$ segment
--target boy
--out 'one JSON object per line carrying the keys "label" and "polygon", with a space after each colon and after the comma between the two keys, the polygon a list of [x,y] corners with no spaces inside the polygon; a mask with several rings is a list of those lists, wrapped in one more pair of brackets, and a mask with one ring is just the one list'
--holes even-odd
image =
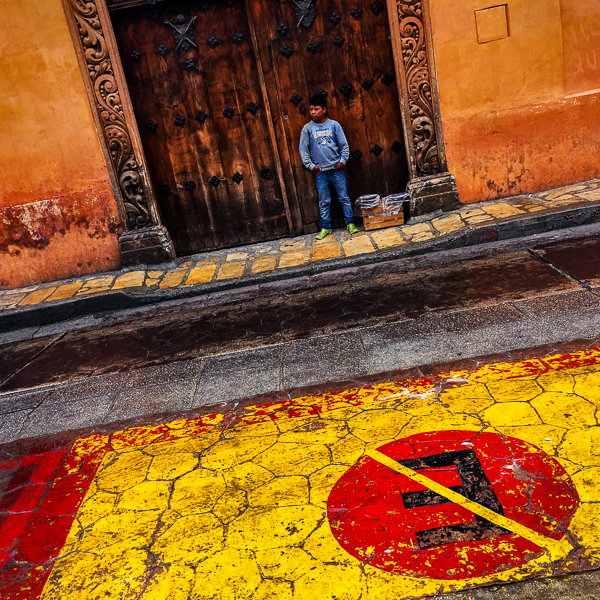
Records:
{"label": "boy", "polygon": [[346,178],[343,169],[349,157],[349,147],[342,128],[338,122],[328,118],[326,101],[324,96],[316,95],[309,100],[309,109],[311,121],[304,126],[301,135],[299,150],[304,165],[315,174],[316,184],[319,197],[320,225],[322,230],[317,234],[316,239],[321,240],[332,233],[331,210],[330,211],[331,195],[329,184],[331,183],[335,189],[342,207],[345,222],[349,233],[353,234],[359,232],[353,221],[353,215],[351,203],[347,190]]}

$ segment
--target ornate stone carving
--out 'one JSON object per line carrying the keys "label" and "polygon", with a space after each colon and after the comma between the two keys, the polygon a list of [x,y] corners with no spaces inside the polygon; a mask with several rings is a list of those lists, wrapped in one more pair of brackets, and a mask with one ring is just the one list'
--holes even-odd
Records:
{"label": "ornate stone carving", "polygon": [[123,225],[131,231],[157,225],[153,220],[145,187],[140,165],[135,155],[129,130],[124,114],[122,103],[109,52],[103,32],[95,0],[68,0],[78,29],[96,106],[104,137],[123,199],[128,222]]}
{"label": "ornate stone carving", "polygon": [[439,157],[431,89],[430,67],[428,63],[424,24],[423,19],[422,0],[397,0],[402,59],[406,77],[411,128],[418,177],[440,173],[440,161]]}

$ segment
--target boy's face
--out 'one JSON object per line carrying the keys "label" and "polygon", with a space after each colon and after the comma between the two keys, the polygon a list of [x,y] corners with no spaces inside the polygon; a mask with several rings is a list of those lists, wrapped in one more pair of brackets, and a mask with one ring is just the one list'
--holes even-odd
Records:
{"label": "boy's face", "polygon": [[309,111],[312,121],[317,123],[321,123],[325,121],[327,108],[319,106],[311,105],[309,107]]}

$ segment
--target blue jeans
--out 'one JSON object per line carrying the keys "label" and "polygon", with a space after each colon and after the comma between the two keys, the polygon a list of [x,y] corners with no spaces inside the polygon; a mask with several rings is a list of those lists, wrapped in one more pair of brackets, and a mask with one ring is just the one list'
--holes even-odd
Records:
{"label": "blue jeans", "polygon": [[329,185],[331,183],[336,191],[342,208],[344,219],[346,225],[353,222],[353,213],[350,199],[347,190],[347,184],[345,174],[343,170],[337,171],[333,169],[332,170],[322,171],[316,175],[316,185],[319,197],[320,224],[321,228],[328,229],[332,229],[331,212],[331,193]]}

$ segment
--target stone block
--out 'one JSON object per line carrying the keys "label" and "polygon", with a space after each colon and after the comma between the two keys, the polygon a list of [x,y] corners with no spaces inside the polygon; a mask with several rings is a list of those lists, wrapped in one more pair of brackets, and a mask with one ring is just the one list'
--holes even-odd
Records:
{"label": "stone block", "polygon": [[154,227],[132,231],[125,231],[119,238],[119,245],[123,267],[136,266],[142,264],[156,264],[170,261],[175,258],[175,253],[169,233],[164,226],[155,226]]}
{"label": "stone block", "polygon": [[308,263],[310,259],[310,250],[309,248],[301,250],[295,250],[283,253],[281,256],[279,263],[278,268],[281,268],[297,266]]}
{"label": "stone block", "polygon": [[232,252],[227,255],[226,261],[229,262],[247,259],[249,255],[248,254],[247,252]]}
{"label": "stone block", "polygon": [[251,271],[253,274],[274,270],[276,265],[277,260],[276,256],[272,255],[268,255],[257,258],[252,264]]}
{"label": "stone block", "polygon": [[302,249],[306,247],[306,241],[305,238],[284,240],[280,242],[280,249],[283,253],[283,251],[297,250]]}
{"label": "stone block", "polygon": [[167,288],[171,288],[180,285],[187,271],[187,267],[183,269],[177,269],[173,271],[167,273],[158,286],[162,289]]}
{"label": "stone block", "polygon": [[65,299],[69,298],[76,294],[83,285],[83,281],[77,281],[72,283],[59,286],[50,297],[47,298],[47,301],[51,301]]}
{"label": "stone block", "polygon": [[137,287],[142,286],[146,275],[145,271],[132,271],[119,276],[112,287],[113,290],[126,288]]}
{"label": "stone block", "polygon": [[574,186],[570,186],[547,192],[540,194],[546,200],[552,200],[564,194],[571,193],[579,192],[587,189],[587,185],[576,185]]}
{"label": "stone block", "polygon": [[394,227],[371,232],[370,236],[380,250],[386,248],[402,245],[406,243],[405,238],[400,234],[400,230]]}
{"label": "stone block", "polygon": [[589,201],[600,201],[600,189],[591,189],[591,190],[583,192],[577,192],[576,195],[578,198],[582,198]]}
{"label": "stone block", "polygon": [[101,277],[89,279],[84,281],[84,285],[77,293],[77,295],[81,295],[98,292],[105,291],[111,288],[112,284],[114,280],[114,276],[104,276],[106,277]]}
{"label": "stone block", "polygon": [[20,302],[19,306],[23,306],[35,304],[42,302],[48,298],[54,291],[57,287],[50,287],[37,290],[30,293]]}
{"label": "stone block", "polygon": [[204,264],[200,265],[196,265],[190,272],[185,282],[185,285],[190,285],[202,283],[207,283],[211,281],[216,271],[217,267],[215,264]]}
{"label": "stone block", "polygon": [[235,278],[240,277],[243,275],[246,265],[246,261],[236,261],[222,264],[218,272],[217,276],[217,280],[222,280]]}
{"label": "stone block", "polygon": [[423,242],[432,238],[436,236],[430,231],[429,232],[425,232],[414,235],[410,241],[413,243]]}
{"label": "stone block", "polygon": [[365,235],[356,236],[347,241],[343,242],[343,248],[346,256],[351,256],[375,252],[375,248],[373,246],[369,237]]}
{"label": "stone block", "polygon": [[454,214],[447,216],[433,219],[432,224],[435,229],[441,234],[447,234],[460,229],[467,225],[463,222],[458,214]]}
{"label": "stone block", "polygon": [[8,294],[0,297],[0,309],[4,309],[11,308],[15,306],[24,298],[26,294],[22,293],[16,294]]}
{"label": "stone block", "polygon": [[406,190],[410,197],[410,214],[412,217],[429,214],[439,210],[448,211],[458,208],[460,204],[458,192],[455,179],[450,173],[443,173],[424,177],[416,177],[410,180],[407,186]]}
{"label": "stone block", "polygon": [[505,202],[499,203],[486,205],[485,204],[483,210],[487,213],[498,219],[505,218],[521,214],[523,214],[523,211]]}
{"label": "stone block", "polygon": [[425,223],[420,223],[413,225],[408,225],[401,228],[401,232],[405,235],[409,237],[418,234],[426,233],[431,231],[430,227],[428,223],[424,222]]}
{"label": "stone block", "polygon": [[312,261],[316,261],[330,259],[342,256],[341,255],[341,250],[340,246],[338,242],[333,241],[331,242],[322,244],[318,244],[313,247]]}

